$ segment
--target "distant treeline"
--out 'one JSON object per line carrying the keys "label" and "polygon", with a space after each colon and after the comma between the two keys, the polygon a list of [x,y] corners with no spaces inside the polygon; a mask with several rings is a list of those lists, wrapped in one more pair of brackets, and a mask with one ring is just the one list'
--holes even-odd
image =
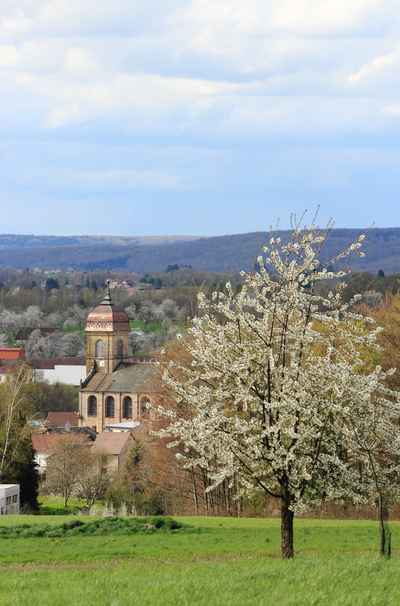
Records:
{"label": "distant treeline", "polygon": [[89,235],[69,236],[47,236],[29,235],[7,234],[0,234],[0,250],[11,248],[33,248],[53,246],[81,246],[104,245],[117,245],[121,246],[134,245],[143,245],[168,244],[196,239],[199,236],[93,236]]}
{"label": "distant treeline", "polygon": [[[154,272],[164,272],[168,265],[190,266],[199,270],[232,273],[238,269],[248,271],[253,267],[260,252],[260,243],[268,244],[270,232],[255,232],[251,233],[197,239],[192,241],[171,243],[171,244],[141,246],[129,244],[97,244],[89,246],[65,245],[56,247],[49,241],[48,245],[31,248],[24,247],[0,250],[0,267],[29,268],[54,268],[54,269],[91,272],[97,270],[111,269],[115,271],[135,272],[140,274]],[[356,271],[368,271],[376,275],[381,268],[386,274],[400,271],[400,228],[373,228],[368,231],[366,240],[362,249],[366,256],[362,258],[352,254],[348,265]],[[322,257],[326,259],[334,258],[336,254],[352,244],[357,237],[366,231],[361,229],[336,229],[325,242]],[[282,231],[277,234],[285,241],[289,239],[292,231]],[[0,249],[3,240],[6,236],[0,236]]]}

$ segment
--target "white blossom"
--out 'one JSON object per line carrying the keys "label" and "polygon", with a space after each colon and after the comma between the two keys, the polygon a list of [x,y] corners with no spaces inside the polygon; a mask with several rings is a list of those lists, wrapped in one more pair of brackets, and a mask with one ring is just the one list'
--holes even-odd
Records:
{"label": "white blossom", "polygon": [[[285,245],[278,239],[271,238],[265,263],[272,263],[277,277],[265,271],[263,259],[259,258],[260,270],[246,274],[239,293],[235,295],[229,282],[224,292],[214,293],[209,301],[201,292],[197,301],[203,316],[193,319],[188,336],[180,339],[193,359],[189,365],[170,364],[165,370],[164,380],[190,412],[185,419],[176,417],[161,435],[170,436],[190,454],[183,462],[185,467],[202,466],[212,481],[211,488],[225,480],[235,477],[245,495],[261,490],[281,500],[283,525],[289,533],[293,511],[325,499],[351,499],[358,504],[373,500],[374,486],[371,470],[361,478],[358,464],[361,458],[365,469],[371,466],[368,457],[360,455],[361,436],[373,447],[370,419],[376,419],[374,427],[379,429],[380,443],[388,447],[389,436],[393,435],[394,451],[399,450],[399,431],[392,419],[400,416],[397,394],[390,393],[382,386],[386,375],[378,365],[370,371],[364,361],[364,351],[378,348],[376,341],[379,330],[353,312],[351,304],[342,301],[344,271],[327,272],[326,268],[347,256],[361,245],[362,237],[343,253],[325,262],[320,262],[320,249],[329,230],[321,234],[313,226],[303,232],[295,228],[291,242]],[[320,295],[318,284],[329,277],[339,280],[336,292]],[[283,555],[288,558],[294,553],[283,530]]]}

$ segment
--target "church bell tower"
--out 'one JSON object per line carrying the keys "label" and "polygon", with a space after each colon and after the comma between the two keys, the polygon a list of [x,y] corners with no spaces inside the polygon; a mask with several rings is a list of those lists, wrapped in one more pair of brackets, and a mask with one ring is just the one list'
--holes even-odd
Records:
{"label": "church bell tower", "polygon": [[128,357],[128,338],[130,330],[128,315],[123,309],[116,307],[112,301],[110,291],[110,280],[107,280],[107,292],[101,304],[90,312],[86,321],[86,371],[88,376],[93,369],[98,372],[112,372],[117,368],[118,364]]}

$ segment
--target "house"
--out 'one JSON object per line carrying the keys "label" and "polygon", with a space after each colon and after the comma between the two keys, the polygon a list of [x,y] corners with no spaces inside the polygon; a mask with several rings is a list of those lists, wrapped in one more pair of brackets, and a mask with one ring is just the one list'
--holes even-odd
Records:
{"label": "house", "polygon": [[20,497],[20,484],[0,484],[0,515],[19,515]]}
{"label": "house", "polygon": [[32,434],[32,441],[33,447],[36,452],[35,457],[35,461],[37,464],[39,473],[43,473],[45,471],[47,464],[46,462],[48,457],[54,453],[53,442],[58,437],[57,434],[53,434],[49,435],[45,434]]}
{"label": "house", "polygon": [[99,433],[95,442],[92,447],[92,452],[97,453],[95,452],[106,454],[108,459],[108,467],[110,471],[116,471],[121,468],[125,459],[134,443],[134,439],[131,432],[117,432],[105,431]]}
{"label": "house", "polygon": [[65,427],[68,422],[70,426],[78,426],[78,413],[74,412],[49,412],[44,425],[45,428],[54,427]]}
{"label": "house", "polygon": [[89,313],[86,323],[86,379],[82,382],[79,398],[80,425],[90,426],[101,433],[107,426],[131,421],[152,422],[155,418],[155,407],[159,401],[157,382],[158,372],[151,358],[128,357],[128,337],[130,332],[129,319],[127,313],[113,304],[110,294],[110,283],[108,282],[106,295],[101,304]]}
{"label": "house", "polygon": [[114,432],[131,432],[137,427],[139,427],[142,423],[139,421],[127,421],[129,422],[124,422],[120,423],[105,425],[104,428],[105,431]]}
{"label": "house", "polygon": [[51,384],[61,383],[78,386],[86,377],[86,357],[65,357],[63,358],[37,358],[32,361],[33,368],[39,371],[43,377],[44,380]]}
{"label": "house", "polygon": [[5,382],[8,375],[16,370],[20,361],[25,359],[25,355],[26,353],[24,348],[10,348],[6,347],[4,348],[0,348],[0,382]]}
{"label": "house", "polygon": [[61,331],[59,327],[21,327],[18,332],[15,338],[15,342],[18,347],[25,347],[26,344],[33,331],[39,330],[42,337],[47,336],[50,334]]}
{"label": "house", "polygon": [[54,435],[52,434],[60,435],[67,434],[80,436],[79,442],[85,442],[90,443],[96,441],[97,434],[94,430],[88,427],[70,426],[69,427],[68,422],[65,427],[49,427],[45,429],[42,433],[46,435]]}
{"label": "house", "polygon": [[[45,433],[32,434],[32,446],[36,452],[35,457],[35,461],[38,466],[39,473],[43,473],[46,469],[47,465],[47,460],[55,451],[55,443],[60,435],[67,433],[66,428],[54,427],[50,427],[45,430]],[[86,427],[80,427],[72,426],[68,432],[70,434],[79,436],[77,442],[86,444],[91,446],[96,438],[96,434]]]}
{"label": "house", "polygon": [[2,347],[0,350],[0,361],[12,361],[21,360],[25,359],[26,353],[25,348],[20,348]]}

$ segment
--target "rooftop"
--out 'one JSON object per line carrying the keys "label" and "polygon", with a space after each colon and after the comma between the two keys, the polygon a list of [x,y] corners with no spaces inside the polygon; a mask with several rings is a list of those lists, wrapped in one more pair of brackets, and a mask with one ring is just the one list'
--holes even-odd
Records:
{"label": "rooftop", "polygon": [[62,330],[58,327],[21,327],[18,332],[15,338],[15,341],[24,341],[28,340],[34,330],[39,330],[43,336],[56,332],[60,332]]}
{"label": "rooftop", "polygon": [[39,370],[54,369],[56,365],[59,366],[86,366],[86,357],[65,357],[63,358],[37,358],[32,361],[32,364],[35,369]]}
{"label": "rooftop", "polygon": [[102,451],[107,454],[114,455],[119,455],[130,440],[132,440],[131,432],[100,432],[98,435],[96,440],[92,447],[92,452],[98,451]]}
{"label": "rooftop", "polygon": [[69,422],[70,426],[78,425],[78,412],[49,412],[43,427],[64,427]]}
{"label": "rooftop", "polygon": [[120,363],[115,371],[111,373],[101,372],[97,372],[87,383],[82,390],[84,392],[108,392],[131,393],[148,393],[157,391],[155,379],[158,377],[158,368],[153,364],[144,362],[131,364]]}

